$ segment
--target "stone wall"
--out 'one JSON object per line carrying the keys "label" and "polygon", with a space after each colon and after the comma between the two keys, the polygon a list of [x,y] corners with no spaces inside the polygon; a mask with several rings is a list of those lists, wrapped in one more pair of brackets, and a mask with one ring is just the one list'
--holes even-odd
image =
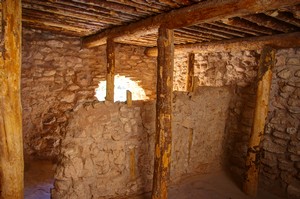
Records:
{"label": "stone wall", "polygon": [[273,71],[273,76],[270,101],[270,109],[268,115],[268,123],[265,130],[265,134],[263,142],[262,165],[261,175],[262,177],[262,184],[270,190],[276,191],[280,194],[287,192],[289,198],[300,198],[300,49],[287,49],[283,50],[279,50],[276,54],[276,65]]}
{"label": "stone wall", "polygon": [[[43,158],[54,158],[58,153],[58,148],[60,140],[65,133],[69,116],[74,110],[78,109],[83,102],[95,101],[95,90],[100,80],[105,80],[106,66],[106,53],[105,46],[89,49],[81,49],[80,44],[80,40],[76,38],[49,34],[45,32],[23,29],[22,70],[22,84],[23,128],[25,153]],[[142,88],[144,88],[147,96],[151,99],[155,94],[155,71],[156,59],[145,57],[143,48],[128,46],[116,46],[116,73],[124,74],[134,80],[138,81]]]}
{"label": "stone wall", "polygon": [[[261,157],[261,163],[260,185],[273,193],[291,198],[300,198],[300,170],[299,166],[300,158],[300,145],[299,138],[300,132],[299,128],[300,118],[300,99],[299,95],[300,89],[299,85],[300,57],[300,49],[283,49],[276,52],[276,64],[273,70],[273,76],[271,89],[270,104],[267,123],[265,129],[265,134],[263,137]],[[255,105],[256,85],[255,80],[245,87],[236,86],[235,91],[230,104],[229,113],[226,125],[227,147],[228,166],[241,186],[245,172],[245,160],[247,152],[247,145],[251,134],[251,130]]]}
{"label": "stone wall", "polygon": [[[120,196],[126,196],[150,191],[152,187],[155,125],[155,101],[150,102],[135,102],[132,107],[118,103],[98,102],[91,104],[86,104],[71,116],[67,129],[67,133],[62,142],[62,147],[55,177],[55,187],[52,193],[53,198],[112,198]],[[185,176],[214,171],[220,169],[223,158],[224,132],[227,112],[231,95],[230,89],[224,88],[202,88],[192,94],[178,92],[174,93],[173,135],[171,178],[173,184]]]}
{"label": "stone wall", "polygon": [[[239,86],[244,87],[250,84],[255,79],[257,72],[257,62],[259,54],[255,51],[243,51],[241,52],[235,52],[213,53],[209,53],[195,54],[194,74],[197,78],[195,83],[199,86],[222,86],[235,85]],[[179,54],[181,55],[176,55],[174,63],[174,90],[185,91],[186,86],[187,64],[188,59],[187,54]]]}

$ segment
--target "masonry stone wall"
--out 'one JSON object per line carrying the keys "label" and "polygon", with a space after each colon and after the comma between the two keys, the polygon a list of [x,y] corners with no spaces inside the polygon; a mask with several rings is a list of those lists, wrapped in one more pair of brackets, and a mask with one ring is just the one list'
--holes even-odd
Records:
{"label": "masonry stone wall", "polygon": [[270,101],[270,109],[268,115],[268,123],[265,130],[265,135],[263,140],[262,165],[261,175],[262,177],[262,184],[270,190],[276,191],[277,193],[282,195],[286,193],[289,198],[300,198],[300,48],[296,49],[286,49],[277,51],[276,56],[276,65],[273,72]]}
{"label": "masonry stone wall", "polygon": [[[55,187],[52,193],[53,198],[111,198],[132,195],[151,191],[152,186],[155,133],[155,101],[135,102],[131,108],[121,103],[97,102],[90,104],[86,104],[75,113],[69,120],[69,124],[67,128],[67,133],[62,142],[61,152],[55,176]],[[218,88],[202,88],[191,94],[179,92],[174,93],[174,101],[173,105],[174,113],[172,122],[173,130],[173,138],[171,170],[171,183],[176,182],[185,176],[214,171],[220,169],[223,159],[224,132],[227,112],[231,95],[230,89],[226,87]]]}
{"label": "masonry stone wall", "polygon": [[[60,140],[66,132],[66,127],[69,117],[72,112],[80,107],[83,102],[95,101],[95,90],[100,80],[105,80],[106,68],[106,53],[105,46],[88,49],[81,49],[80,39],[76,38],[49,34],[45,32],[23,29],[22,68],[22,79],[21,88],[23,112],[23,128],[25,153],[42,158],[53,158],[57,156]],[[139,85],[145,90],[147,96],[151,99],[155,94],[155,79],[156,74],[154,71],[156,63],[156,59],[143,56],[144,48],[117,45],[116,50],[116,73],[124,74],[134,80],[139,81]]]}
{"label": "masonry stone wall", "polygon": [[[196,80],[195,84],[198,86],[225,86],[234,85],[244,87],[248,85],[255,79],[257,72],[257,61],[259,56],[258,52],[254,51],[243,51],[241,52],[234,52],[212,53],[201,53],[195,54],[194,73]],[[186,89],[186,83],[188,55],[186,54],[175,55],[174,66],[174,85],[173,83],[174,90],[185,91]]]}

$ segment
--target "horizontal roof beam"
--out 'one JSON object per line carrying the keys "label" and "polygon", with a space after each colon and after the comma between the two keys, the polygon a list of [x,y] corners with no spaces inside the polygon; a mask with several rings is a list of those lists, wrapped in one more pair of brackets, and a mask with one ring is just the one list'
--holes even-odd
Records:
{"label": "horizontal roof beam", "polygon": [[210,1],[206,1],[193,5],[161,14],[126,25],[120,26],[102,31],[93,35],[85,37],[82,40],[83,47],[93,47],[105,44],[108,37],[111,38],[115,41],[134,38],[158,32],[157,31],[158,27],[162,26],[170,29],[174,29],[194,25],[196,24],[210,22],[232,17],[258,13],[259,12],[276,9],[287,6],[291,6],[300,3],[300,0],[285,0],[283,1],[277,0],[211,0]]}
{"label": "horizontal roof beam", "polygon": [[[262,49],[265,45],[271,46],[275,48],[291,48],[300,47],[300,32],[296,32],[294,33],[283,34],[268,36],[255,37],[247,38],[242,38],[223,41],[209,42],[198,43],[190,44],[175,45],[175,54],[189,53],[193,52],[194,53],[199,53],[222,52],[235,51],[254,50],[258,50]],[[157,47],[147,48],[144,53],[148,56],[153,57],[157,56]]]}

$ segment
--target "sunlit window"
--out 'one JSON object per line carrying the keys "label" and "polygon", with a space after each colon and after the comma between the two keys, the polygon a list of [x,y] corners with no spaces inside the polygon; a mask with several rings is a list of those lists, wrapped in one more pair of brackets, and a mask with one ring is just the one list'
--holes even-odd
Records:
{"label": "sunlit window", "polygon": [[[143,89],[143,88],[140,87],[136,81],[132,81],[130,78],[123,76],[116,75],[115,77],[114,84],[115,84],[114,91],[114,101],[118,101],[122,102],[126,101],[126,90],[127,90],[131,91],[132,95],[132,100],[144,100],[148,99]],[[95,89],[96,93],[95,95],[99,101],[105,101],[106,91],[106,81],[100,81],[99,84],[98,88]]]}

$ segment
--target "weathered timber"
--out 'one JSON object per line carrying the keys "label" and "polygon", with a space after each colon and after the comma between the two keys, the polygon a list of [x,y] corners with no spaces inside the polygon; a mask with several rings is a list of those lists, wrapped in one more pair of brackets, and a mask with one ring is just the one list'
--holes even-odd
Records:
{"label": "weathered timber", "polygon": [[108,39],[106,49],[107,61],[107,65],[106,84],[106,95],[105,100],[113,102],[114,100],[114,82],[115,64],[115,44],[113,40],[112,39]]}
{"label": "weathered timber", "polygon": [[254,31],[255,32],[263,34],[270,35],[278,33],[278,32],[266,27],[262,26],[259,25],[248,21],[237,17],[233,17],[235,18],[225,19],[227,20],[222,20],[223,23],[236,27],[238,27],[248,30],[246,31],[250,31],[250,33]]}
{"label": "weathered timber", "polygon": [[50,26],[45,26],[42,24],[38,24],[36,23],[23,21],[22,24],[23,26],[28,27],[35,29],[37,29],[45,31],[49,31],[53,33],[55,33],[61,35],[61,34],[74,37],[82,36],[86,35],[84,33],[80,33],[68,30],[63,29],[58,27]]}
{"label": "weathered timber", "polygon": [[1,17],[2,31],[1,29],[0,56],[0,185],[1,189],[0,196],[1,199],[19,199],[23,198],[23,188],[24,186],[23,181],[24,173],[22,129],[21,102],[20,94],[21,66],[21,1],[2,0]]}
{"label": "weathered timber", "polygon": [[43,12],[47,14],[54,14],[63,16],[68,17],[70,17],[70,19],[86,21],[89,21],[89,23],[93,23],[96,25],[102,26],[103,24],[104,23],[97,21],[99,20],[97,17],[89,16],[82,14],[77,13],[75,12],[71,12],[66,10],[56,9],[58,8],[48,6],[46,2],[30,3],[27,2],[27,0],[23,0],[22,3],[23,12],[27,10],[32,12],[37,11]]}
{"label": "weathered timber", "polygon": [[195,54],[193,53],[189,53],[188,58],[188,63],[187,80],[187,84],[186,91],[191,92],[193,92],[194,87],[193,83],[194,79],[194,68],[195,58]]}
{"label": "weathered timber", "polygon": [[215,22],[209,23],[209,24],[222,28],[227,28],[241,33],[245,33],[256,36],[261,36],[261,33],[257,33],[256,31],[251,31],[253,30],[246,29],[242,27],[239,27],[230,25],[217,21]]}
{"label": "weathered timber", "polygon": [[294,31],[297,29],[296,27],[292,25],[276,19],[276,18],[271,17],[261,13],[256,15],[251,15],[243,16],[243,18],[257,24],[261,26],[264,26],[277,31],[283,32],[285,33]]}
{"label": "weathered timber", "polygon": [[[271,46],[275,48],[285,48],[300,47],[300,32],[296,32],[294,33],[282,34],[271,36],[266,36],[250,38],[242,38],[225,41],[209,42],[181,45],[175,45],[175,54],[185,53],[190,52],[198,53],[213,52],[222,52],[235,51],[252,50],[256,50],[260,49],[264,46],[267,45]],[[144,53],[148,56],[157,56],[157,47],[147,48]]]}
{"label": "weathered timber", "polygon": [[294,15],[292,13],[286,12],[282,12],[277,11],[273,12],[268,12],[264,14],[266,14],[273,17],[277,19],[293,25],[299,27],[300,27],[300,19],[298,18],[294,18]]}
{"label": "weathered timber", "polygon": [[130,108],[132,105],[132,95],[131,91],[127,90],[126,91],[126,103]]}
{"label": "weathered timber", "polygon": [[173,79],[174,57],[174,37],[173,30],[168,29],[164,28],[159,28],[159,34],[157,43],[159,51],[157,61],[157,91],[156,114],[156,132],[154,172],[153,180],[152,199],[166,199],[168,194],[167,190],[169,178],[171,157],[172,131],[171,123],[172,113],[172,99]]}
{"label": "weathered timber", "polygon": [[211,22],[230,17],[252,14],[269,10],[276,9],[287,6],[291,6],[300,3],[300,0],[287,0],[283,1],[273,0],[268,0],[264,1],[258,0],[226,0],[222,1],[216,0],[206,1],[190,6],[154,16],[131,24],[110,29],[98,33],[84,38],[83,43],[83,47],[92,47],[105,44],[107,37],[113,38],[116,43],[120,37],[129,39],[134,37],[138,37],[153,33],[161,26],[171,29],[179,28],[194,25],[200,23]]}
{"label": "weathered timber", "polygon": [[233,37],[231,36],[240,37],[244,37],[249,35],[246,33],[241,33],[234,30],[230,30],[232,29],[218,27],[211,24],[197,24],[199,25],[194,25],[199,28],[204,28],[211,31],[219,34],[223,36],[221,37],[227,37],[225,38],[230,39]]}
{"label": "weathered timber", "polygon": [[153,4],[150,6],[146,3],[145,5],[145,2],[137,2],[129,0],[121,0],[123,1],[117,0],[108,0],[109,2],[113,2],[118,3],[123,5],[135,7],[135,9],[141,12],[142,11],[143,11],[148,14],[153,14],[161,12],[161,8],[159,8]]}
{"label": "weathered timber", "polygon": [[66,13],[71,17],[73,14],[79,17],[80,15],[85,18],[86,17],[91,18],[95,20],[115,25],[119,25],[121,24],[121,20],[110,16],[109,12],[102,12],[100,11],[96,12],[92,10],[86,10],[81,7],[76,6],[72,5],[74,6],[64,4],[61,2],[54,1],[56,2],[54,2],[50,0],[45,0],[41,1],[37,0],[24,0],[24,2],[31,4],[47,6],[47,8],[53,8],[48,10],[51,11],[53,10],[51,9],[56,9],[60,14],[65,15],[62,13]]}
{"label": "weathered timber", "polygon": [[260,160],[260,144],[262,136],[263,136],[268,112],[269,100],[272,76],[272,69],[275,64],[275,52],[276,50],[270,47],[265,47],[262,51],[259,64],[258,75],[258,83],[256,97],[256,105],[254,115],[254,120],[253,122],[251,136],[249,141],[246,162],[246,175],[244,183],[243,189],[245,193],[254,197],[257,195],[257,190],[259,174]]}
{"label": "weathered timber", "polygon": [[25,15],[22,19],[22,21],[29,23],[35,23],[41,25],[53,27],[55,27],[67,30],[68,31],[77,32],[79,34],[87,32],[85,28],[80,28],[65,24],[57,23],[58,22],[45,21],[47,20],[43,21],[35,20],[31,18],[30,18]]}

